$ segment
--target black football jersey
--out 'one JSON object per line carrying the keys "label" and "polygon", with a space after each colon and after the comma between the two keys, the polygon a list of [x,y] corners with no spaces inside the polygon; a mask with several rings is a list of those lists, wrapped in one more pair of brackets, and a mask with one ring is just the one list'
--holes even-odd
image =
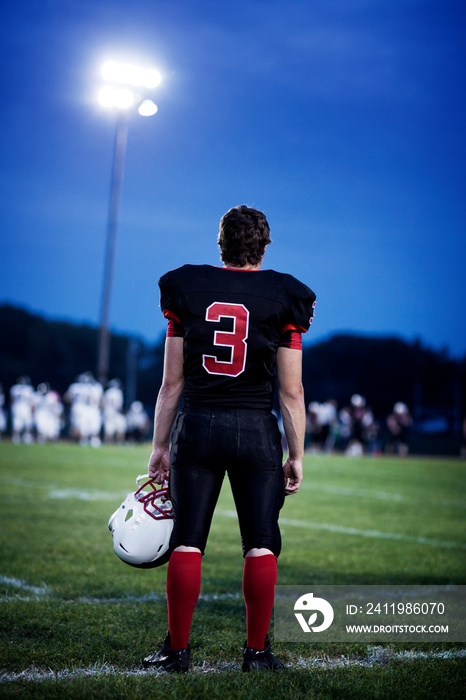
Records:
{"label": "black football jersey", "polygon": [[291,328],[306,333],[312,320],[316,296],[309,288],[290,275],[270,270],[258,271],[238,270],[207,265],[185,265],[166,274],[159,279],[161,308],[165,316],[174,321],[184,338],[184,374],[185,380],[184,397],[186,402],[271,410],[275,385],[274,376],[276,353],[284,333]]}

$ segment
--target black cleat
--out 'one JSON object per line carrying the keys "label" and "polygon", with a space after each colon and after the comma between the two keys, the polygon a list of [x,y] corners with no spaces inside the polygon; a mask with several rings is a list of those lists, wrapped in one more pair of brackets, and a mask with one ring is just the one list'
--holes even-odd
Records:
{"label": "black cleat", "polygon": [[251,647],[247,647],[245,642],[243,649],[243,658],[242,671],[247,672],[254,670],[269,669],[274,670],[283,669],[285,668],[282,662],[277,659],[271,652],[271,647],[269,639],[267,634],[265,641],[264,649],[260,651]]}
{"label": "black cleat", "polygon": [[143,667],[147,669],[154,668],[160,668],[170,673],[183,673],[188,671],[190,659],[190,647],[178,650],[172,650],[169,645],[170,643],[170,637],[168,634],[162,645],[162,649],[144,658],[143,663]]}

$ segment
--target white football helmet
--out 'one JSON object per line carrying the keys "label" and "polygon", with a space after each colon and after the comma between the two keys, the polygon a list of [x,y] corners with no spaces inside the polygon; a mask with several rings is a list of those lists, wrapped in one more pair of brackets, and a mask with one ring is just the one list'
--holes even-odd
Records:
{"label": "white football helmet", "polygon": [[[130,565],[139,568],[151,568],[159,566],[167,562],[170,556],[169,544],[173,526],[173,512],[171,503],[169,499],[167,486],[157,489],[157,485],[147,474],[138,476],[136,481],[139,487],[134,493],[129,493],[125,500],[109,519],[108,526],[113,538],[113,548],[118,557]],[[140,487],[139,484],[141,479],[148,479]],[[151,490],[147,492],[142,489],[148,486]]]}

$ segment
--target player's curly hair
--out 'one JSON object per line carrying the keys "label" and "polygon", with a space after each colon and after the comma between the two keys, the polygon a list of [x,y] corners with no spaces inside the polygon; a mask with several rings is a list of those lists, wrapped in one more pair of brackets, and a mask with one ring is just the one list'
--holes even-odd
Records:
{"label": "player's curly hair", "polygon": [[262,212],[244,205],[240,205],[229,210],[222,218],[220,222],[220,229],[218,237],[218,243],[220,248],[222,261],[227,265],[242,267],[248,264],[257,265],[262,259],[266,245],[271,244],[270,229],[266,217]]}

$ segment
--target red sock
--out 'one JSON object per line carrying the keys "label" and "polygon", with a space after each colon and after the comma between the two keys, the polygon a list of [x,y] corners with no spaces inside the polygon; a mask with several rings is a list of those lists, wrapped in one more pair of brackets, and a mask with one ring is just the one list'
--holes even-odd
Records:
{"label": "red sock", "polygon": [[174,551],[171,555],[168,566],[167,581],[168,625],[170,637],[170,649],[177,650],[187,648],[189,639],[192,618],[199,595],[201,584],[201,568],[202,554],[198,552],[184,552]]}
{"label": "red sock", "polygon": [[266,636],[268,632],[274,601],[274,592],[277,579],[277,560],[274,554],[255,557],[245,556],[243,580],[243,593],[246,605],[247,623],[247,646],[259,650],[264,649]]}

